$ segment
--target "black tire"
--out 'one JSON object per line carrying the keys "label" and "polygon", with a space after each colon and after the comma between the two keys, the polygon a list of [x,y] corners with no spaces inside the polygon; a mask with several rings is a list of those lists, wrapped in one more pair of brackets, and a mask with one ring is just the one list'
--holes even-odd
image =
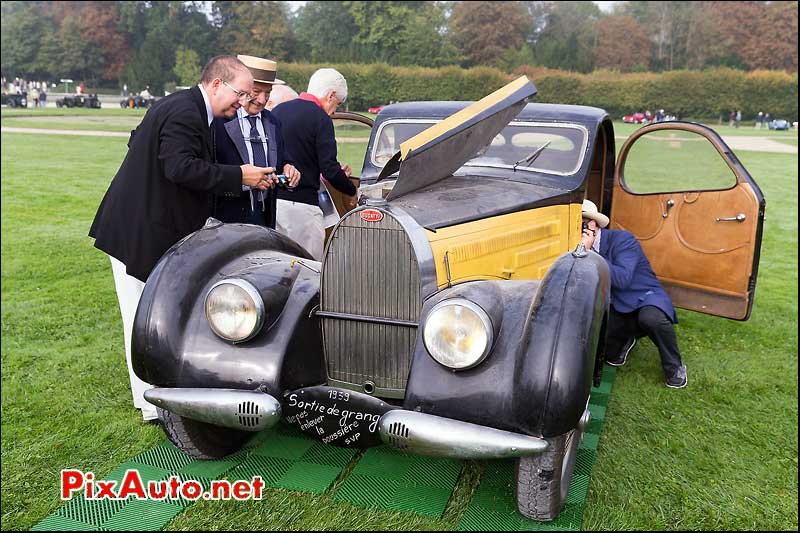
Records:
{"label": "black tire", "polygon": [[517,465],[516,484],[516,494],[518,510],[523,515],[536,521],[553,521],[563,509],[566,502],[569,488],[574,471],[578,447],[582,435],[580,430],[574,429],[567,433],[551,438],[546,439],[549,446],[545,452],[537,456],[520,458]]}
{"label": "black tire", "polygon": [[175,446],[188,455],[195,458],[208,460],[219,459],[239,450],[251,433],[243,431],[221,427],[210,424],[189,419],[157,407],[158,416],[166,435]]}

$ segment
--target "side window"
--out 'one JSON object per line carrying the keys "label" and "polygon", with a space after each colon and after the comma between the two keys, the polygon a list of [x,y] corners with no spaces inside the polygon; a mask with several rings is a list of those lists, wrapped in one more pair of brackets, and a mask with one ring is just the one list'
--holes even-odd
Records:
{"label": "side window", "polygon": [[350,165],[353,177],[360,176],[371,131],[371,128],[367,125],[354,120],[338,119],[333,119],[337,144],[337,156],[340,163]]}
{"label": "side window", "polygon": [[736,185],[736,176],[710,141],[703,136],[693,132],[678,130],[658,130],[643,135],[631,146],[624,164],[622,179],[623,187],[630,192],[640,194],[657,193],[675,191],[693,191],[730,189]]}

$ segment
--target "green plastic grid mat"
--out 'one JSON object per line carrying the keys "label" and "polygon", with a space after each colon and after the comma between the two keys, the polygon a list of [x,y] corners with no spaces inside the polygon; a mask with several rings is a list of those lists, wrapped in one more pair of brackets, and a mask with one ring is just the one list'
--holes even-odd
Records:
{"label": "green plastic grid mat", "polygon": [[[184,454],[167,441],[138,455],[101,479],[121,481],[127,469],[137,469],[144,485],[149,481],[162,480],[174,475],[182,479],[199,481],[204,490],[209,490],[212,480],[227,476],[232,481],[240,479],[249,480],[260,474],[266,486],[316,493],[325,492],[357,451],[323,445],[306,437],[292,426],[280,424],[274,428],[257,434],[238,452],[221,460],[210,461],[196,460]],[[125,500],[88,500],[81,496],[68,502],[31,529],[35,531],[90,530],[160,530],[187,506],[192,504],[192,500],[140,500],[133,498]]]}
{"label": "green plastic grid mat", "polygon": [[[204,461],[192,459],[167,442],[136,456],[102,479],[121,481],[127,469],[137,469],[143,482],[166,479],[172,476],[199,481],[206,491],[213,480],[226,477],[232,481],[260,476],[268,487],[320,494],[326,492],[358,451],[323,444],[305,436],[293,426],[279,424],[274,428],[257,434],[238,452],[222,460]],[[409,455],[382,446],[367,450],[336,492],[334,499],[356,505],[440,517],[446,508],[462,468],[462,461]],[[514,461],[486,461],[479,485],[459,523],[459,530],[580,530],[586,496],[615,370],[606,365],[601,386],[592,389],[590,408],[592,419],[579,447],[575,469],[565,509],[554,522],[544,523],[525,519],[517,512],[514,493]],[[31,529],[35,531],[54,530],[160,530],[193,501],[187,500],[86,500],[82,496],[69,501]]]}
{"label": "green plastic grid mat", "polygon": [[441,516],[453,491],[462,467],[462,461],[405,454],[385,446],[380,446],[366,451],[350,474],[336,492],[334,499],[357,505],[397,511],[413,512],[417,514],[432,516]]}
{"label": "green plastic grid mat", "polygon": [[514,531],[538,531],[581,530],[582,517],[599,439],[605,417],[606,408],[616,369],[605,365],[600,386],[592,388],[589,407],[592,417],[577,452],[576,464],[565,507],[556,519],[550,522],[540,522],[528,519],[519,514],[516,503],[515,490],[515,460],[485,461],[480,483],[459,523],[458,531],[486,531],[491,530]]}

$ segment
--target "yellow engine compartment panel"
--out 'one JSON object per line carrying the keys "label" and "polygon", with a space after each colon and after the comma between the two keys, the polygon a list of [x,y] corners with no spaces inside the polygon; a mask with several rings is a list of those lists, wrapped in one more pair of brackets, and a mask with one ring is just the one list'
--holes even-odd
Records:
{"label": "yellow engine compartment panel", "polygon": [[426,230],[434,258],[439,289],[449,284],[482,279],[509,279],[522,280],[541,279],[558,256],[574,248],[579,241],[581,222],[581,204],[570,204],[543,207],[502,215],[432,231]]}

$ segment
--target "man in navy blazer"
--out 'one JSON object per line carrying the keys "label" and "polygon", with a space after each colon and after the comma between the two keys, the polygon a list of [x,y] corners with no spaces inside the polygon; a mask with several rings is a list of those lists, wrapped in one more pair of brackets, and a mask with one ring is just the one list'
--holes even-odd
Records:
{"label": "man in navy blazer", "polygon": [[667,386],[673,388],[684,388],[688,382],[685,366],[682,362],[673,325],[678,321],[672,302],[658,280],[637,239],[629,231],[605,229],[609,222],[608,217],[599,212],[595,204],[584,199],[582,211],[584,226],[581,240],[585,247],[599,253],[608,263],[611,279],[611,303],[606,342],[606,362],[613,366],[620,366],[624,364],[638,337],[648,336],[658,348]]}
{"label": "man in navy blazer", "polygon": [[[289,180],[288,186],[293,187],[300,181],[300,173],[290,161],[285,160],[284,144],[280,123],[274,115],[265,109],[273,86],[286,83],[276,77],[277,63],[271,60],[248,55],[237,55],[238,59],[248,67],[254,78],[253,88],[247,100],[233,117],[215,118],[212,124],[215,156],[218,163],[236,165],[249,163],[268,168],[270,172],[283,173]],[[240,191],[227,191],[214,198],[214,217],[226,223],[246,223],[275,228],[277,196],[274,187],[267,190],[253,189],[243,185]]]}

